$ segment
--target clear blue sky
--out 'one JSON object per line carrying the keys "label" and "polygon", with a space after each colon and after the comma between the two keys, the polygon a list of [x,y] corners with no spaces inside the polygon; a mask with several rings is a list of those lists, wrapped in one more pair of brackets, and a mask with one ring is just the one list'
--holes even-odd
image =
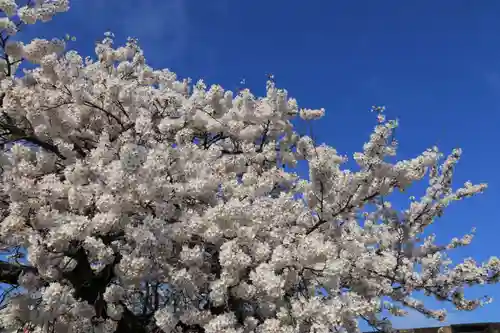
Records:
{"label": "clear blue sky", "polygon": [[[31,26],[23,33],[23,39],[39,36],[50,38],[63,37],[66,32],[78,38],[71,45],[86,55],[93,55],[94,42],[107,30],[112,30],[122,42],[127,36],[139,37],[149,63],[155,67],[168,67],[183,77],[204,78],[209,83],[218,83],[229,89],[235,89],[242,78],[259,94],[264,93],[265,73],[274,73],[279,86],[287,88],[303,107],[326,107],[327,115],[315,128],[316,139],[326,142],[345,154],[353,154],[367,138],[375,120],[368,111],[373,104],[386,104],[388,116],[400,118],[399,138],[402,158],[410,157],[435,144],[448,153],[456,146],[464,148],[464,155],[456,175],[458,185],[469,179],[475,182],[488,182],[490,187],[484,195],[454,205],[434,228],[440,240],[446,241],[469,231],[472,226],[477,226],[477,237],[471,247],[456,252],[455,258],[471,255],[481,262],[493,254],[500,255],[499,232],[500,215],[495,203],[500,203],[499,148],[500,102],[500,1],[496,0],[344,1],[311,0],[307,1],[255,0],[249,1],[207,0],[72,0],[70,12],[60,15],[50,23]],[[471,293],[478,296],[487,293],[498,298],[498,302],[474,313],[450,313],[449,322],[500,321],[500,286],[474,289]],[[408,319],[395,321],[398,327],[415,327],[436,324],[413,314]]]}

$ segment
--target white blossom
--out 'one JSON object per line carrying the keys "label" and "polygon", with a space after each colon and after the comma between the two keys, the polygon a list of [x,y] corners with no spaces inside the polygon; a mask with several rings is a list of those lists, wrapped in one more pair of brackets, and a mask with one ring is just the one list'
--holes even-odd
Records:
{"label": "white blossom", "polygon": [[0,29],[4,30],[7,34],[12,35],[14,35],[17,31],[16,25],[7,17],[4,17],[0,18]]}
{"label": "white blossom", "polygon": [[5,13],[8,17],[14,16],[16,12],[17,8],[17,4],[16,4],[15,0],[0,0],[0,10]]}
{"label": "white blossom", "polygon": [[174,314],[173,311],[174,311],[171,307],[167,307],[156,311],[154,315],[155,321],[159,328],[166,332],[166,333],[173,332],[177,323],[177,319]]}
{"label": "white blossom", "polygon": [[[390,320],[383,319],[382,312],[402,317],[412,310],[442,321],[447,313],[413,297],[419,291],[451,303],[459,310],[472,310],[490,303],[490,298],[465,298],[466,287],[500,282],[500,259],[493,257],[482,265],[471,258],[453,265],[447,252],[470,245],[476,230],[441,245],[426,228],[437,221],[451,203],[482,193],[488,186],[467,181],[460,189],[452,187],[454,170],[463,152],[455,148],[447,158],[434,146],[411,159],[397,160],[396,121],[385,118],[384,107],[372,107],[376,115],[374,130],[360,150],[351,155],[358,166],[349,170],[346,157],[335,148],[298,133],[293,122],[298,118],[312,122],[324,116],[326,110],[301,108],[285,89],[279,89],[272,77],[266,84],[266,96],[256,96],[247,88],[235,93],[215,84],[178,78],[171,70],[151,68],[137,40],[131,38],[118,47],[110,31],[95,46],[95,59],[65,49],[65,41],[37,39],[25,42],[8,41],[2,49],[9,59],[0,63],[1,112],[0,129],[11,146],[0,153],[0,241],[2,249],[12,250],[11,260],[24,260],[22,264],[2,262],[1,280],[23,288],[8,298],[0,311],[0,324],[10,330],[28,329],[32,332],[115,332],[125,328],[141,332],[203,331],[209,333],[290,333],[343,331],[357,332],[360,317],[379,329],[391,331]],[[0,28],[15,35],[12,17],[17,13],[23,25],[44,22],[69,9],[69,0],[35,0],[34,4],[18,8],[13,0],[0,0],[0,9],[7,15],[0,20]],[[396,208],[391,195],[425,179],[428,185],[419,197],[414,194],[403,209]],[[15,70],[23,60],[32,64],[19,73]],[[300,163],[307,165],[308,176],[296,167]]]}

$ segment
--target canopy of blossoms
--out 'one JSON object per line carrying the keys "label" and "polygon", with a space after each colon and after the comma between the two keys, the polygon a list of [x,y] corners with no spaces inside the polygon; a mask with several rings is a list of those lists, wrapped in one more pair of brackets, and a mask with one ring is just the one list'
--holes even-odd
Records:
{"label": "canopy of blossoms", "polygon": [[[458,310],[473,310],[490,300],[464,298],[464,287],[499,282],[500,262],[496,257],[481,265],[470,259],[453,266],[446,252],[470,244],[472,234],[436,245],[434,235],[423,237],[424,229],[437,220],[449,204],[484,191],[486,184],[465,183],[462,188],[452,189],[452,175],[462,152],[458,148],[446,157],[434,147],[409,160],[393,161],[398,146],[393,136],[398,122],[385,119],[382,107],[373,108],[379,120],[367,143],[353,157],[359,168],[349,171],[345,166],[347,158],[328,145],[319,145],[309,136],[298,134],[291,121],[297,118],[312,122],[324,116],[324,111],[299,108],[296,101],[269,79],[266,96],[256,97],[247,88],[235,93],[200,81],[180,80],[168,69],[151,69],[137,41],[130,37],[125,45],[114,46],[111,32],[96,45],[93,59],[66,49],[64,40],[35,39],[26,44],[12,39],[21,26],[48,21],[53,15],[69,10],[68,0],[36,0],[20,7],[12,0],[0,0],[0,9],[7,15],[0,19],[2,58],[0,62],[0,137],[2,145],[13,144],[0,155],[0,243],[4,249],[26,251],[26,261],[0,261],[0,281],[17,288],[0,311],[0,324],[10,331],[43,332],[165,332],[248,333],[357,332],[360,318],[381,331],[391,331],[390,321],[380,316],[384,310],[401,317],[410,309],[443,321],[446,312],[432,309],[413,296],[418,290],[454,305]],[[428,182],[427,191],[401,211],[391,207],[391,193],[404,190],[417,181]],[[293,172],[299,160],[308,163],[309,178],[305,179]],[[15,71],[22,60],[35,65],[33,70]],[[33,150],[19,143],[20,139],[39,149]]]}

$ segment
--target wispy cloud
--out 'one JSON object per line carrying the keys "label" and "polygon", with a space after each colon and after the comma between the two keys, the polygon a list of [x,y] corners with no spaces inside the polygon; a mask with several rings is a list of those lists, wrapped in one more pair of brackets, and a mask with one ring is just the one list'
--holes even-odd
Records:
{"label": "wispy cloud", "polygon": [[108,1],[96,0],[88,0],[86,1],[73,1],[70,13],[77,20],[82,23],[78,25],[82,28],[79,33],[89,33],[90,24],[94,29],[100,31],[101,35],[95,36],[95,38],[101,37],[104,30],[113,31],[119,40],[129,37],[138,38],[141,44],[151,56],[151,51],[155,51],[154,57],[168,62],[184,56],[189,38],[189,23],[186,0],[165,0],[161,1],[151,0],[112,0]]}

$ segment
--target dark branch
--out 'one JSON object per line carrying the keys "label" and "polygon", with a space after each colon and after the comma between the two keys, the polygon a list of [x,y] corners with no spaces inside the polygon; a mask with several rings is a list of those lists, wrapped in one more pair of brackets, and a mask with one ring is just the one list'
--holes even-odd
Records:
{"label": "dark branch", "polygon": [[0,283],[3,283],[11,285],[18,285],[18,279],[21,273],[31,272],[37,274],[38,272],[36,268],[28,266],[15,264],[2,261],[0,261]]}

